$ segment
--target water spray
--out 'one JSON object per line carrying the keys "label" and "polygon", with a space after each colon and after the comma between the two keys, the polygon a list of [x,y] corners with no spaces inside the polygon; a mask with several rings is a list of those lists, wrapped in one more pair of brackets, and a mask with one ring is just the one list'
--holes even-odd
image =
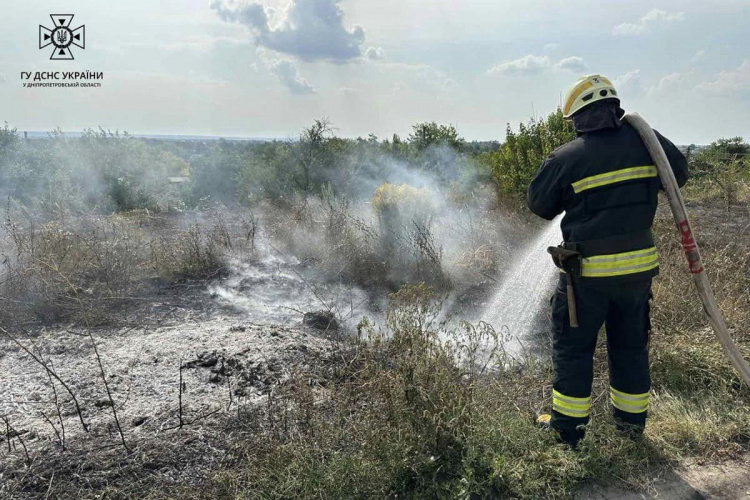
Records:
{"label": "water spray", "polygon": [[547,248],[559,242],[561,215],[554,219],[540,234],[518,253],[518,257],[511,262],[508,275],[504,276],[499,287],[490,302],[484,317],[485,321],[507,331],[514,341],[511,350],[523,351],[522,341],[530,337],[538,327],[537,321],[539,313],[544,310],[549,294],[559,273],[547,255]]}
{"label": "water spray", "polygon": [[695,237],[680,190],[664,150],[655,133],[645,120],[637,112],[625,115],[624,120],[634,127],[642,139],[657,167],[658,173],[668,198],[681,239],[682,246],[688,262],[688,266],[709,321],[729,359],[744,381],[750,386],[750,368],[736,345],[732,340],[722,313],[717,303],[703,265]]}

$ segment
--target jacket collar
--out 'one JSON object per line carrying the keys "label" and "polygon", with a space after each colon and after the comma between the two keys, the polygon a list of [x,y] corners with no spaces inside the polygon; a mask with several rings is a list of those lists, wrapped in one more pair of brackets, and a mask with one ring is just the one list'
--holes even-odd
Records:
{"label": "jacket collar", "polygon": [[622,124],[621,119],[625,112],[619,107],[619,100],[611,99],[601,101],[597,102],[582,110],[572,117],[574,128],[578,136],[586,133],[609,129],[619,129]]}

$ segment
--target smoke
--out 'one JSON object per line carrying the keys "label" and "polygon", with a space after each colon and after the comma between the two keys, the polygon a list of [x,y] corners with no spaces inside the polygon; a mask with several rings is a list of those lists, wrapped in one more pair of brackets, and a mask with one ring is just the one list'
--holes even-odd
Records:
{"label": "smoke", "polygon": [[347,62],[360,57],[365,39],[365,31],[359,25],[349,29],[344,25],[343,12],[339,5],[339,0],[292,0],[283,12],[277,26],[271,27],[268,13],[260,3],[235,5],[224,0],[214,0],[210,5],[223,21],[243,24],[250,30],[255,41],[258,45],[277,52],[293,56],[305,61],[328,60],[339,62]]}
{"label": "smoke", "polygon": [[[191,168],[187,161],[168,148],[154,147],[147,141],[116,132],[88,129],[78,137],[68,136],[56,129],[45,138],[24,138],[15,130],[7,126],[0,131],[0,196],[13,199],[30,208],[57,215],[87,211],[106,213],[144,208],[155,210],[184,208],[184,185],[170,183],[170,178],[186,176]],[[176,152],[188,157],[188,151]]]}
{"label": "smoke", "polygon": [[[443,143],[421,149],[400,141],[324,139],[311,162],[305,141],[259,143],[224,141],[207,144],[201,141],[154,141],[100,131],[88,131],[81,137],[66,137],[58,132],[45,139],[22,139],[11,128],[1,133],[0,179],[3,192],[27,206],[37,206],[46,214],[126,211],[141,208],[157,210],[212,207],[217,203],[251,205],[267,244],[259,247],[252,262],[228,260],[232,273],[230,281],[212,289],[217,300],[242,311],[255,308],[259,321],[292,321],[290,310],[325,309],[320,302],[355,320],[364,314],[377,316],[383,308],[384,289],[393,290],[404,283],[428,282],[454,291],[454,299],[474,285],[491,283],[497,264],[506,258],[509,240],[523,234],[524,228],[499,219],[486,208],[494,202],[494,190],[486,187],[471,156]],[[384,184],[408,186],[429,202],[396,204],[397,216],[385,215],[373,207],[373,194]],[[199,214],[180,218],[176,228],[192,223],[212,225]],[[299,190],[304,184],[303,160],[309,169],[309,190]],[[168,178],[189,176],[189,183],[173,185]]]}
{"label": "smoke", "polygon": [[[335,196],[306,197],[298,202],[294,217],[277,209],[262,210],[274,246],[304,262],[314,262],[316,269],[323,271],[311,283],[345,283],[365,289],[373,300],[404,284],[425,282],[442,290],[451,290],[445,307],[466,309],[466,300],[458,300],[474,288],[489,289],[495,286],[495,275],[500,264],[509,259],[512,241],[524,241],[526,227],[487,208],[496,205],[494,190],[483,183],[471,158],[445,144],[434,144],[418,154],[390,151],[381,144],[362,141],[351,153],[331,162],[332,168],[323,172],[318,181],[333,188]],[[381,209],[372,197],[378,188],[387,184],[393,194],[387,208]],[[369,309],[377,311],[379,307],[371,305]],[[470,313],[479,318],[477,310]]]}

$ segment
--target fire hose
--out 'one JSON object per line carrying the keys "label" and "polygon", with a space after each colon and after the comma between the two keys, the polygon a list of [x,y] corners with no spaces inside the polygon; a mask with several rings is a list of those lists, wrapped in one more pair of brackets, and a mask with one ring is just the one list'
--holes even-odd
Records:
{"label": "fire hose", "polygon": [[704,268],[696,241],[695,234],[690,223],[684,202],[677,182],[664,150],[655,133],[645,120],[638,113],[630,113],[623,118],[636,129],[656,165],[657,170],[671,207],[689,268],[709,322],[713,329],[724,351],[743,380],[750,386],[750,367],[743,357],[737,346],[732,339],[721,311],[717,303],[712,289]]}

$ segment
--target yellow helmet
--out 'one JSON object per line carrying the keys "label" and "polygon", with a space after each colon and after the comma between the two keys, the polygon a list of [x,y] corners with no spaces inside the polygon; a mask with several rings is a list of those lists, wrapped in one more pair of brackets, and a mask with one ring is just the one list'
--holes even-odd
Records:
{"label": "yellow helmet", "polygon": [[577,112],[589,105],[595,102],[606,99],[619,99],[617,92],[610,80],[600,75],[589,75],[579,78],[576,82],[566,94],[564,108],[563,107],[564,118],[569,119]]}

